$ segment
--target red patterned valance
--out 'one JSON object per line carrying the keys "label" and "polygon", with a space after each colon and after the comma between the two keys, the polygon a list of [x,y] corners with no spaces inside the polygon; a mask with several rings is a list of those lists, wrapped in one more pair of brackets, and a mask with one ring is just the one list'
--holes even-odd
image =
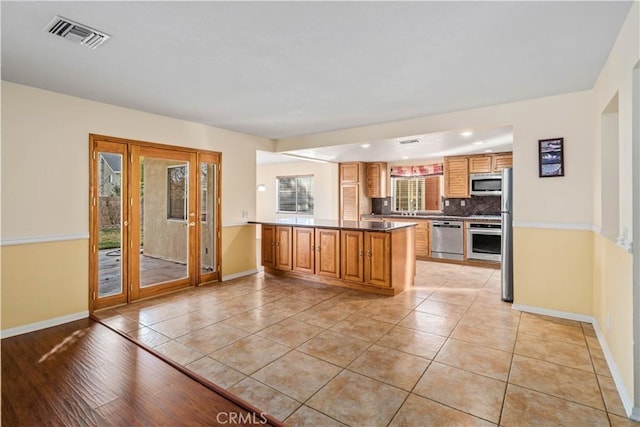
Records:
{"label": "red patterned valance", "polygon": [[413,177],[420,176],[439,175],[443,174],[443,166],[442,162],[437,164],[424,165],[416,166],[395,166],[391,167],[390,173],[392,177]]}

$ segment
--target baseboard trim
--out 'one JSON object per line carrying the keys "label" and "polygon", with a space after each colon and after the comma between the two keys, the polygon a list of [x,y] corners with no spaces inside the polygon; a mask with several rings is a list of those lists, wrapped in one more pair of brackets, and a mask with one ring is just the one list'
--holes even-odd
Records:
{"label": "baseboard trim", "polygon": [[262,270],[256,269],[251,269],[253,270],[249,270],[232,274],[228,275],[222,276],[222,281],[225,281],[234,279],[255,274],[260,272]]}
{"label": "baseboard trim", "polygon": [[50,319],[43,321],[29,324],[0,331],[0,338],[2,339],[27,333],[59,325],[73,321],[88,318],[90,313],[87,311],[80,312],[55,318]]}
{"label": "baseboard trim", "polygon": [[511,305],[513,309],[529,313],[544,315],[552,317],[561,318],[569,320],[572,320],[594,324],[595,320],[592,316],[585,315],[555,310],[539,307],[516,304]]}
{"label": "baseboard trim", "polygon": [[627,416],[637,421],[640,420],[640,415],[637,408],[634,408],[634,404],[633,399],[625,387],[624,382],[615,362],[612,354],[609,349],[603,334],[596,319],[594,319],[592,323],[597,337],[612,375],[615,384],[619,394]]}
{"label": "baseboard trim", "polygon": [[515,304],[511,307],[515,310],[536,314],[588,323],[593,325],[597,338],[612,376],[626,413],[628,417],[636,421],[640,421],[640,409],[633,406],[633,400],[625,386],[612,354],[609,349],[606,341],[596,319],[592,316],[560,311],[537,307]]}

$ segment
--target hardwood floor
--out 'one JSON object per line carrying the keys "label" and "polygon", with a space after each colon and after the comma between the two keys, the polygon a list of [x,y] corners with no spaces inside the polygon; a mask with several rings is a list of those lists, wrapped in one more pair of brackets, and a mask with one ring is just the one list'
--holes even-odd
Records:
{"label": "hardwood floor", "polygon": [[243,425],[266,425],[259,412],[250,412],[242,402],[235,403],[176,369],[112,330],[90,319],[85,319],[2,340],[1,350],[2,362],[2,426],[57,426],[61,425],[138,426],[172,425],[207,426],[224,424]]}

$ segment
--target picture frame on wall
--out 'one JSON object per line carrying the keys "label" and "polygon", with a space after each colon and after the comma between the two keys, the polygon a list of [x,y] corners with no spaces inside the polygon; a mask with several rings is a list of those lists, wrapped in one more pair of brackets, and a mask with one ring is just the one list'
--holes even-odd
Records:
{"label": "picture frame on wall", "polygon": [[564,176],[564,138],[554,138],[552,139],[547,139],[539,140],[539,177],[559,177]]}

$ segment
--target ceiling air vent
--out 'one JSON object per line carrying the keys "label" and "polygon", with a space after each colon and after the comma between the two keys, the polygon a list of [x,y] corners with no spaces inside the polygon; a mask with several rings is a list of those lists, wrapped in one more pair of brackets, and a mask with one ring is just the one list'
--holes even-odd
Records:
{"label": "ceiling air vent", "polygon": [[44,30],[49,33],[94,49],[110,38],[110,36],[87,26],[59,16],[55,16],[45,28]]}
{"label": "ceiling air vent", "polygon": [[413,144],[418,143],[421,141],[418,139],[409,139],[407,140],[402,140],[397,142],[401,145]]}

